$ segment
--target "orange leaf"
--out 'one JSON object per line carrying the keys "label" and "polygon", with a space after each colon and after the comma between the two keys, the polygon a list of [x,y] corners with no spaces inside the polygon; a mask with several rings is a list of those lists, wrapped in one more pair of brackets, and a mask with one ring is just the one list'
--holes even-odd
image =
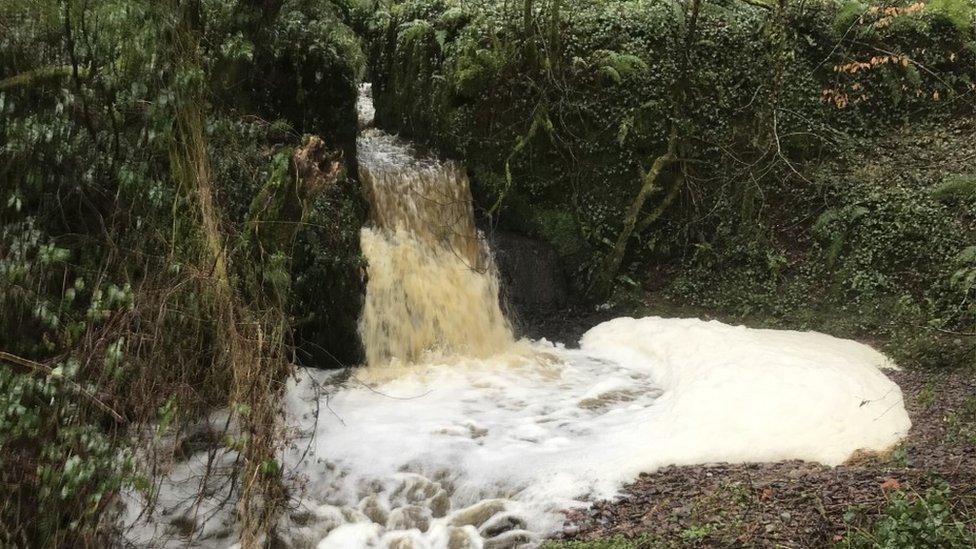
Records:
{"label": "orange leaf", "polygon": [[895,490],[900,489],[900,483],[894,478],[890,477],[881,482],[880,488],[885,491],[890,490]]}

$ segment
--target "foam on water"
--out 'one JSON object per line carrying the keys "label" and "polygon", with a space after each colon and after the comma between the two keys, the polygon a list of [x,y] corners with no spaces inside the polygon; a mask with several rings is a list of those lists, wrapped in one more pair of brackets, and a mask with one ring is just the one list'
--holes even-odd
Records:
{"label": "foam on water", "polygon": [[[386,512],[410,504],[431,507],[425,501],[443,489],[452,510],[432,515],[426,531],[400,531],[361,517],[356,526],[323,535],[320,547],[351,547],[353,531],[374,543],[409,536],[415,547],[446,547],[459,509],[500,497],[494,516],[506,518],[520,541],[545,534],[562,525],[560,511],[596,498],[609,497],[639,473],[672,464],[806,459],[835,466],[858,450],[881,451],[898,442],[910,426],[899,389],[879,369],[892,366],[883,355],[862,344],[817,333],[750,329],[694,319],[620,318],[600,325],[586,333],[578,351],[539,342],[491,359],[458,359],[402,371],[397,377],[367,385],[353,379],[322,394],[328,374],[309,372],[289,389],[289,414],[308,436],[313,435],[311,458],[299,465],[308,480],[305,505],[311,509],[322,503],[360,509],[374,504]],[[399,497],[405,482],[430,484],[415,501]],[[479,522],[482,538],[498,531]],[[316,399],[322,412],[313,418]]]}
{"label": "foam on water", "polygon": [[[349,372],[299,371],[285,392],[285,422],[292,437],[281,458],[294,502],[275,530],[289,547],[318,547],[322,549],[500,547],[532,546],[563,523],[560,511],[613,495],[637,474],[673,464],[772,461],[797,458],[836,466],[858,450],[883,451],[899,441],[911,426],[899,390],[880,370],[892,366],[883,355],[862,344],[813,332],[758,330],[693,319],[650,319],[619,318],[590,329],[577,350],[542,342],[519,342],[500,355],[479,359],[446,357],[402,368],[359,369]],[[174,465],[162,482],[152,514],[141,518],[142,496],[132,492],[125,523],[135,525],[126,538],[135,545],[227,547],[236,541],[235,486],[225,474],[207,473],[208,449]],[[230,471],[236,456],[231,449],[215,450],[216,466]],[[218,413],[210,423],[223,426],[226,417]],[[188,524],[194,525],[189,535],[179,533]]]}

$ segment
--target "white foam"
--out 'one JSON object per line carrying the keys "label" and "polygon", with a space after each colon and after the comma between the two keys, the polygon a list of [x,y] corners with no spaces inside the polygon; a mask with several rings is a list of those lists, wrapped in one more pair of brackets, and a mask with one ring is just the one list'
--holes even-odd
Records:
{"label": "white foam", "polygon": [[[543,342],[523,345],[521,350],[486,359],[467,359],[400,370],[398,377],[367,386],[354,380],[321,393],[331,373],[310,372],[289,387],[288,406],[292,421],[308,434],[315,433],[311,457],[298,466],[308,479],[306,499],[351,507],[368,495],[378,496],[382,508],[393,508],[406,502],[404,494],[419,494],[429,501],[436,489],[447,491],[453,510],[490,498],[504,498],[505,511],[523,518],[529,530],[542,535],[560,526],[558,511],[591,499],[611,496],[637,474],[671,464],[805,459],[835,466],[858,450],[885,450],[905,435],[910,425],[899,388],[879,370],[892,365],[883,355],[864,345],[818,333],[750,329],[694,319],[621,318],[596,326],[583,337],[580,350],[569,350]],[[458,511],[433,520],[427,532],[403,531],[418,546],[443,547]],[[331,534],[384,539],[392,539],[389,532],[361,525]],[[305,445],[299,440],[289,460],[294,467]],[[316,399],[321,413],[313,424]]]}

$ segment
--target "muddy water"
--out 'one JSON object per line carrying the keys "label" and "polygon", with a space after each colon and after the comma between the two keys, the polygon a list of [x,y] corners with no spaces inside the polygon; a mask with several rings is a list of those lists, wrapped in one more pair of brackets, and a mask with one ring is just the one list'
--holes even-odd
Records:
{"label": "muddy water", "polygon": [[[420,362],[433,356],[485,357],[506,351],[514,341],[512,330],[499,305],[499,285],[497,271],[486,241],[475,227],[469,182],[463,168],[456,163],[418,154],[407,142],[376,129],[365,129],[358,140],[359,174],[370,208],[370,225],[361,231],[361,246],[368,265],[366,300],[359,330],[370,368]],[[371,109],[361,101],[360,111],[367,116]]]}

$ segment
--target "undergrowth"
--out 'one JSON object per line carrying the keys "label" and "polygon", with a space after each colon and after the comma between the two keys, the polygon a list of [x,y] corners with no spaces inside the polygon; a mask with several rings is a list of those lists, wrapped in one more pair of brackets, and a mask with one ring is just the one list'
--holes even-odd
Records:
{"label": "undergrowth", "polygon": [[[172,1],[165,2],[16,0],[0,4],[0,371],[0,545],[18,547],[99,547],[122,543],[126,536],[121,494],[154,504],[162,471],[180,453],[184,429],[216,409],[229,409],[236,427],[209,442],[239,457],[229,474],[245,547],[256,546],[269,530],[285,497],[275,456],[281,441],[278,398],[301,344],[355,357],[357,350],[347,337],[327,335],[308,318],[325,303],[338,304],[327,318],[339,334],[358,313],[359,253],[353,239],[364,213],[347,175],[355,165],[355,82],[363,63],[358,40],[343,20],[346,8],[325,0],[291,0],[266,2]],[[320,196],[299,183],[293,151],[311,147],[310,132],[327,140],[311,163],[343,165]],[[311,287],[298,268],[312,268],[329,282]],[[278,228],[279,239],[265,238],[264,226]],[[307,225],[317,225],[316,234],[297,236]]]}
{"label": "undergrowth", "polygon": [[878,515],[868,514],[864,508],[854,506],[846,512],[844,518],[848,531],[836,545],[843,548],[872,549],[931,548],[960,549],[976,546],[976,526],[970,516],[968,525],[953,508],[950,498],[950,488],[943,483],[930,488],[923,494],[898,490],[887,496],[887,504]]}
{"label": "undergrowth", "polygon": [[[976,239],[970,155],[973,132],[974,48],[973,10],[964,3],[783,3],[781,8],[745,3],[701,3],[691,43],[687,44],[691,5],[664,1],[607,3],[581,1],[532,3],[528,29],[521,5],[499,2],[370,2],[354,13],[366,38],[379,123],[465,160],[473,177],[473,191],[486,221],[549,241],[560,254],[577,292],[602,301],[631,293],[639,305],[646,292],[711,310],[715,315],[799,328],[811,328],[879,343],[905,366],[955,367],[972,363],[976,352],[973,243]],[[679,134],[679,157],[657,181],[629,239],[613,292],[595,291],[624,224],[623,214],[638,194],[641,175],[665,150],[670,128]]]}

